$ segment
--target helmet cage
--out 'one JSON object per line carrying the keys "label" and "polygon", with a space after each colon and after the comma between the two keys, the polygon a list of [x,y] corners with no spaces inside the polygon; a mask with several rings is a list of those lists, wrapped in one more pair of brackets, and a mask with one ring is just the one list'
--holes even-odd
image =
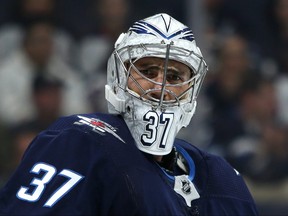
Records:
{"label": "helmet cage", "polygon": [[[179,106],[186,103],[192,103],[197,97],[207,70],[206,64],[202,56],[192,51],[181,48],[173,45],[173,42],[166,44],[164,42],[160,44],[143,44],[124,47],[119,50],[115,49],[114,56],[117,81],[117,88],[120,88],[122,91],[127,92],[132,96],[137,98],[155,108],[155,109],[159,108],[163,110],[168,107]],[[135,65],[135,62],[146,57],[157,57],[165,59],[164,74],[163,79],[161,83],[147,77],[140,72]],[[170,84],[172,83],[166,83],[167,63],[169,59],[175,60],[184,64],[190,68],[191,72],[191,78],[180,83]],[[151,96],[151,92],[159,91],[159,89],[152,89],[144,90],[140,84],[135,79],[131,73],[132,68],[140,76],[148,81],[161,86],[161,98],[155,98]],[[166,87],[180,87],[187,84],[190,86],[178,95],[177,95]],[[141,95],[139,95],[133,91],[128,87],[128,80],[129,78],[133,80],[135,84],[141,91]],[[167,101],[163,100],[164,93],[170,94],[174,100]]]}

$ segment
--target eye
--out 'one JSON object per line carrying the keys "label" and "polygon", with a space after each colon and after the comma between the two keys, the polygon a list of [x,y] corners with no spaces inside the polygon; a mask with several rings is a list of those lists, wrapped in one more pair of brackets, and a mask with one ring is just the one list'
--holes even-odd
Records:
{"label": "eye", "polygon": [[168,73],[167,76],[167,78],[166,78],[168,82],[173,83],[177,83],[181,81],[182,81],[181,77],[175,74],[171,73],[172,74]]}
{"label": "eye", "polygon": [[139,71],[146,77],[150,79],[152,79],[156,77],[157,77],[157,75],[158,71],[152,68],[148,68],[146,69],[140,69]]}
{"label": "eye", "polygon": [[167,72],[167,76],[166,78],[169,83],[174,84],[180,83],[185,81],[185,78],[182,73],[180,73],[177,71],[172,70],[168,70]]}

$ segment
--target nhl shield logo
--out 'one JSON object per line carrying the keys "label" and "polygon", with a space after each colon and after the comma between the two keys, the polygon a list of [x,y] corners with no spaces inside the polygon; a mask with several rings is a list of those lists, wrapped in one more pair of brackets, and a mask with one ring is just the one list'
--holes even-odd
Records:
{"label": "nhl shield logo", "polygon": [[191,193],[191,189],[190,182],[188,180],[184,179],[185,180],[181,179],[182,187],[181,189],[185,195],[186,193],[187,195]]}
{"label": "nhl shield logo", "polygon": [[175,192],[176,192],[183,197],[187,205],[187,206],[191,207],[191,202],[194,200],[199,198],[200,196],[196,189],[194,185],[191,181],[187,175],[182,175],[180,176],[175,176],[174,188]]}

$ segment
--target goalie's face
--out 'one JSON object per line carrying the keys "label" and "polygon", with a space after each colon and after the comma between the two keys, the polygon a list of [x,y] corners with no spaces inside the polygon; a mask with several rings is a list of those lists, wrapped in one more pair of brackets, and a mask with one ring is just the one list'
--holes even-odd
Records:
{"label": "goalie's face", "polygon": [[188,90],[192,83],[188,81],[191,80],[192,75],[192,71],[189,67],[184,64],[174,60],[168,60],[166,63],[165,59],[153,57],[145,57],[134,62],[133,65],[128,68],[129,73],[130,73],[128,81],[128,88],[133,91],[137,93],[139,96],[152,101],[176,102],[186,97],[184,93]]}

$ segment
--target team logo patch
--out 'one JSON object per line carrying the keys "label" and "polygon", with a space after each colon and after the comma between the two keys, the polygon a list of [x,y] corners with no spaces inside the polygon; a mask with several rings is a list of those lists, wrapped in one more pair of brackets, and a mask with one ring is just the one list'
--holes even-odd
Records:
{"label": "team logo patch", "polygon": [[103,121],[99,119],[94,118],[90,118],[78,115],[78,117],[81,119],[73,123],[77,125],[86,125],[90,127],[91,127],[92,131],[96,132],[102,135],[104,135],[107,133],[111,134],[112,135],[124,143],[126,142],[116,133],[117,131],[117,129],[106,122]]}

